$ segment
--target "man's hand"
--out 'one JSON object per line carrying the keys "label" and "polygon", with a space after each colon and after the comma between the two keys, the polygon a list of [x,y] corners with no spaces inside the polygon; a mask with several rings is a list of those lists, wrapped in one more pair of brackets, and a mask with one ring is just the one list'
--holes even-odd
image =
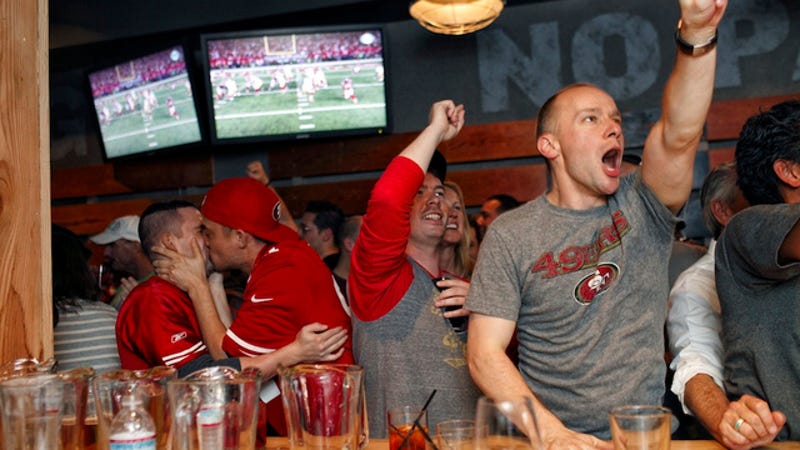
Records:
{"label": "man's hand", "polygon": [[208,285],[206,270],[206,260],[198,243],[195,239],[192,243],[191,254],[185,256],[160,245],[154,246],[151,250],[155,253],[161,256],[155,260],[153,264],[157,275],[173,284],[182,290],[189,292],[192,288],[201,284]]}
{"label": "man's hand", "polygon": [[456,136],[464,125],[464,117],[465,113],[463,105],[455,105],[452,100],[443,100],[433,104],[430,111],[429,118],[430,127],[437,127],[441,134],[441,141],[446,141]]}
{"label": "man's hand", "polygon": [[120,279],[120,284],[115,295],[118,299],[118,303],[121,305],[133,289],[135,287],[138,285],[138,281],[131,276],[127,276]]}
{"label": "man's hand", "polygon": [[269,184],[269,178],[265,171],[261,162],[257,160],[249,162],[246,169],[246,175],[251,178],[255,179],[265,185]]}
{"label": "man's hand", "polygon": [[738,400],[730,403],[722,418],[718,428],[722,436],[722,443],[728,448],[734,450],[748,450],[752,448],[763,446],[772,442],[786,421],[785,415],[777,411],[771,411],[768,404],[764,400],[748,395],[744,395]]}
{"label": "man's hand", "polygon": [[328,330],[328,326],[320,323],[313,323],[304,326],[297,334],[293,344],[297,347],[295,355],[296,363],[330,362],[338,359],[343,353],[345,349],[343,346],[347,340],[347,330],[339,326]]}
{"label": "man's hand", "polygon": [[682,19],[681,34],[682,39],[692,44],[698,44],[706,42],[712,38],[716,32],[717,28],[727,6],[727,0],[680,0],[681,18]]}
{"label": "man's hand", "polygon": [[443,313],[444,317],[449,318],[468,316],[470,312],[463,308],[470,283],[466,281],[458,279],[446,279],[436,281],[437,287],[443,291],[434,299],[435,306],[442,308],[448,306],[456,306],[460,308],[448,311]]}
{"label": "man's hand", "polygon": [[545,449],[550,450],[613,450],[614,447],[611,441],[604,441],[587,434],[582,434],[568,429],[562,426],[545,434],[543,425],[539,423],[539,428],[542,435],[542,443]]}

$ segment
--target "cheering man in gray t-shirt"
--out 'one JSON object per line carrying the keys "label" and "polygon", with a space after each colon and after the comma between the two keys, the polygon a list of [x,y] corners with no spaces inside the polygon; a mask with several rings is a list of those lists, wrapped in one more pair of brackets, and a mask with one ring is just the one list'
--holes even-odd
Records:
{"label": "cheering man in gray t-shirt", "polygon": [[[497,399],[513,395],[533,396],[541,435],[547,448],[611,448],[608,420],[609,408],[626,403],[661,403],[665,388],[663,329],[668,295],[667,267],[677,213],[691,192],[693,163],[712,95],[716,62],[716,30],[728,2],[721,0],[680,0],[681,19],[676,35],[679,50],[663,96],[662,114],[646,139],[641,170],[621,178],[620,169],[624,145],[620,113],[614,100],[603,90],[588,84],[572,85],[556,94],[542,106],[538,116],[537,149],[548,163],[552,184],[548,193],[498,218],[489,229],[483,244],[465,307],[472,311],[467,356],[472,377],[486,394]],[[504,353],[516,326],[519,343],[519,371]]]}

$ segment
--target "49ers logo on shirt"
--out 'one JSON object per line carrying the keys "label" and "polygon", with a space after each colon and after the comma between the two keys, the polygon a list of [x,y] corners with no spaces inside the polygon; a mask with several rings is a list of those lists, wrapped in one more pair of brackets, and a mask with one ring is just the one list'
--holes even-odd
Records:
{"label": "49ers logo on shirt", "polygon": [[609,289],[609,288],[617,278],[619,274],[619,267],[613,263],[602,263],[595,267],[594,272],[580,280],[576,286],[574,292],[574,297],[577,302],[582,305],[589,305],[599,296]]}

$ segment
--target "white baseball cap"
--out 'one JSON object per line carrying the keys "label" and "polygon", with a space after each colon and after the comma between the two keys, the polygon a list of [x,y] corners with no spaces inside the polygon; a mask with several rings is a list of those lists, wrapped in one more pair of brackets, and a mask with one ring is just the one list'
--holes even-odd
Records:
{"label": "white baseball cap", "polygon": [[89,237],[89,240],[98,245],[106,245],[121,239],[137,242],[141,242],[138,235],[139,216],[135,215],[129,215],[120,217],[111,222],[107,228],[102,232]]}

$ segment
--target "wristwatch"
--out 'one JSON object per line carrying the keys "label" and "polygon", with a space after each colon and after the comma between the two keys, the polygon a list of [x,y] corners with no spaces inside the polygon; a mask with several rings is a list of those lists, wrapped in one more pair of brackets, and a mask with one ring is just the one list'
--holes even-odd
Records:
{"label": "wristwatch", "polygon": [[691,44],[682,39],[680,32],[682,24],[682,20],[679,20],[675,33],[675,40],[680,51],[688,55],[695,56],[699,56],[707,53],[716,47],[718,36],[718,30],[715,30],[714,36],[705,42],[697,44]]}

